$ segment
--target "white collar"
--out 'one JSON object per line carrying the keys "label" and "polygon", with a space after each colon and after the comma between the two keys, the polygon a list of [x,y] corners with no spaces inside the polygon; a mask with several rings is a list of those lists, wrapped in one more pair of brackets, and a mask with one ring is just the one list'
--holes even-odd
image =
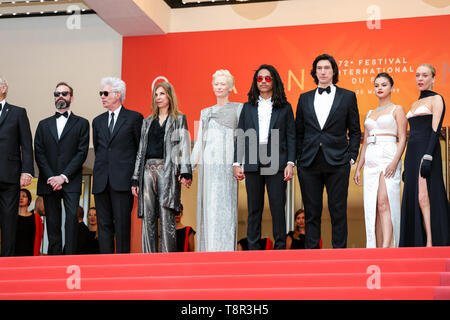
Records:
{"label": "white collar", "polygon": [[258,102],[262,101],[270,103],[272,102],[272,97],[271,97],[267,99],[265,99],[260,96],[259,95]]}
{"label": "white collar", "polygon": [[114,113],[117,119],[118,114],[119,114],[122,107],[122,105],[121,105],[114,111],[108,111],[110,117],[112,112],[113,113]]}

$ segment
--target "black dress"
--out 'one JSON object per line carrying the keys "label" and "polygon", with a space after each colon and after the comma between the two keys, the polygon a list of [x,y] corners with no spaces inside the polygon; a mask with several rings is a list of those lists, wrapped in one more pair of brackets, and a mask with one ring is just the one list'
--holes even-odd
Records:
{"label": "black dress", "polygon": [[35,222],[35,217],[33,213],[32,215],[28,216],[18,216],[17,230],[16,233],[15,256],[34,256],[34,247],[36,227]]}
{"label": "black dress", "polygon": [[[185,252],[186,245],[186,241],[188,241],[187,237],[186,236],[186,231],[187,227],[183,227],[185,228],[178,229],[176,230],[177,244],[177,252]],[[189,235],[193,233],[194,235],[196,234],[195,230],[191,227],[189,227]]]}
{"label": "black dress", "polygon": [[[399,247],[414,247],[426,245],[426,235],[418,199],[418,184],[419,170],[422,157],[427,151],[429,145],[430,137],[434,131],[432,128],[432,115],[423,115],[409,118],[410,134],[407,145],[404,163],[404,185],[401,212],[400,240]],[[431,173],[427,180],[427,186],[431,209],[430,213],[432,240],[432,246],[450,246],[450,226],[449,221],[450,213],[450,209],[443,180],[441,149],[439,141],[437,141],[431,155],[433,158],[431,166]],[[439,126],[437,132],[440,132],[445,112],[445,102]],[[421,98],[437,94],[431,91],[426,91],[421,94]]]}
{"label": "black dress", "polygon": [[292,239],[291,249],[305,249],[305,236],[306,235],[302,234],[299,235],[300,239],[298,239],[294,238],[294,231],[290,231],[288,234]]}

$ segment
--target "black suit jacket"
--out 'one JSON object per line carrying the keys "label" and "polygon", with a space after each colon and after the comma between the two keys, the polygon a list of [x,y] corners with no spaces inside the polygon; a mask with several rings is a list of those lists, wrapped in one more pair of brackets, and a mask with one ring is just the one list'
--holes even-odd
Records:
{"label": "black suit jacket", "polygon": [[92,123],[93,131],[93,142],[95,154],[95,160],[93,174],[93,187],[92,191],[94,194],[103,192],[109,182],[111,188],[116,191],[131,191],[131,179],[134,169],[140,138],[143,117],[140,113],[126,109],[123,106],[116,121],[112,135],[110,135],[108,127],[108,112],[103,113],[95,118]]}
{"label": "black suit jacket", "polygon": [[314,108],[315,89],[300,95],[297,107],[296,116],[297,161],[299,166],[308,167],[313,161],[320,147],[322,147],[325,159],[330,165],[335,166],[346,164],[352,159],[356,161],[358,156],[361,136],[360,122],[356,96],[354,92],[342,88],[336,87],[335,97],[328,117],[322,130],[320,126]]}
{"label": "black suit jacket", "polygon": [[[295,162],[296,151],[295,132],[295,124],[291,104],[287,103],[280,107],[273,107],[271,117],[269,129],[268,150],[268,155],[272,163],[276,163],[275,157],[279,154],[278,161],[278,171],[283,170],[286,166],[288,161]],[[238,126],[234,157],[234,161],[244,165],[244,172],[255,172],[259,170],[259,133],[258,107],[247,102],[243,107],[240,116]],[[278,130],[278,137],[276,136],[272,130]]]}
{"label": "black suit jacket", "polygon": [[40,121],[37,128],[35,136],[35,154],[36,160],[39,170],[39,175],[37,189],[37,194],[42,195],[47,195],[54,191],[47,182],[48,178],[62,174],[68,178],[69,182],[62,185],[65,192],[81,192],[82,180],[82,165],[86,159],[89,147],[89,124],[88,120],[76,115],[72,112],[68,119],[59,139],[57,134],[56,117],[52,116]]}
{"label": "black suit jacket", "polygon": [[0,119],[0,182],[15,184],[20,182],[20,177],[21,173],[28,173],[34,176],[33,150],[32,145],[32,138],[29,121],[25,108],[19,107],[5,103]]}

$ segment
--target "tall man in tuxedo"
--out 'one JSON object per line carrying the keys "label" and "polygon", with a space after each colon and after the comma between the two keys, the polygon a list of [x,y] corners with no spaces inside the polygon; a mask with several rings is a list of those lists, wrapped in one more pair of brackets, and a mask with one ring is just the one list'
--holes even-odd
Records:
{"label": "tall man in tuxedo", "polygon": [[[97,210],[98,228],[98,236],[100,253],[130,253],[131,221],[131,213],[133,206],[133,196],[131,192],[131,179],[134,169],[140,139],[143,116],[139,113],[125,108],[122,104],[125,98],[126,86],[124,82],[117,78],[102,78],[100,96],[104,108],[108,110],[94,119],[92,124],[93,130],[93,142],[95,153],[95,160],[93,174],[93,190]],[[114,249],[114,235],[116,239],[116,246]]]}
{"label": "tall man in tuxedo", "polygon": [[357,159],[359,149],[361,133],[359,115],[356,96],[354,92],[334,86],[338,81],[338,67],[333,57],[327,54],[322,54],[314,60],[311,74],[318,88],[300,95],[296,113],[296,129],[298,174],[305,211],[306,229],[306,235],[305,248],[319,248],[321,233],[321,219],[324,187],[326,187],[328,198],[328,205],[331,217],[332,229],[332,244],[334,248],[345,248],[347,244],[347,201],[350,167]]}
{"label": "tall man in tuxedo", "polygon": [[63,253],[61,223],[62,225],[62,208],[61,201],[64,201],[65,215],[65,237],[64,254],[76,254],[78,225],[77,212],[82,186],[82,166],[87,157],[89,145],[89,124],[88,120],[74,114],[71,110],[71,105],[74,99],[72,86],[60,81],[56,87],[54,94],[54,100],[56,108],[55,114],[39,122],[35,136],[35,156],[39,171],[37,194],[43,196],[46,215],[46,222],[49,245],[48,246],[48,255],[58,255]]}
{"label": "tall man in tuxedo", "polygon": [[286,230],[285,207],[287,182],[293,178],[293,170],[296,152],[295,133],[295,123],[292,109],[286,98],[282,81],[276,69],[270,65],[261,65],[254,74],[252,86],[248,94],[249,100],[243,107],[239,118],[235,151],[234,175],[237,180],[245,179],[247,193],[248,217],[247,237],[249,250],[261,250],[259,242],[261,235],[261,222],[264,205],[264,195],[266,185],[268,195],[273,227],[273,235],[275,242],[274,249],[286,249]]}
{"label": "tall man in tuxedo", "polygon": [[16,230],[20,192],[20,188],[30,185],[34,172],[32,138],[29,121],[27,114],[25,109],[20,107],[9,104],[6,100],[8,89],[7,81],[0,76],[0,217],[1,239],[1,256],[13,256],[15,252]]}

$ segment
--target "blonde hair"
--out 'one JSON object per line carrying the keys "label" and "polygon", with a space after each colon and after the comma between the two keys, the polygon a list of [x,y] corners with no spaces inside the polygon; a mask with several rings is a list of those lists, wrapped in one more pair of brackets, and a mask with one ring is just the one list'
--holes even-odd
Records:
{"label": "blonde hair", "polygon": [[169,100],[169,108],[168,113],[174,120],[180,114],[181,114],[178,109],[178,103],[174,88],[173,87],[170,83],[164,81],[159,83],[155,85],[152,91],[152,108],[151,106],[153,120],[157,118],[159,114],[159,109],[156,103],[155,93],[158,88],[163,88]]}
{"label": "blonde hair", "polygon": [[419,66],[419,67],[423,66],[429,68],[432,74],[433,79],[436,75],[436,70],[434,66],[430,64],[426,63],[424,63]]}
{"label": "blonde hair", "polygon": [[212,82],[213,85],[216,78],[222,76],[226,78],[226,81],[230,88],[233,88],[235,83],[234,78],[228,70],[220,69],[219,68],[212,76],[213,79]]}

